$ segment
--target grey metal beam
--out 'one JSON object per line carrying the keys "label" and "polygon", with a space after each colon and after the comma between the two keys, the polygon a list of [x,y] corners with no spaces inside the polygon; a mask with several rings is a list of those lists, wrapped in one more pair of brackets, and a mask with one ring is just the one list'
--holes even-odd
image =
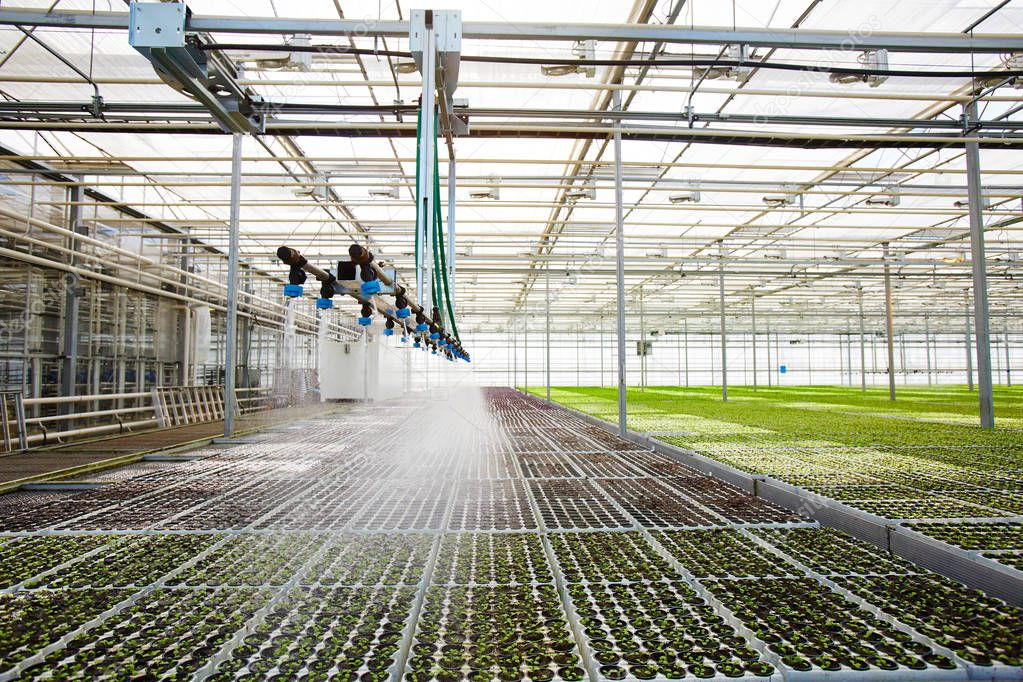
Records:
{"label": "grey metal beam", "polygon": [[550,281],[550,271],[549,266],[545,269],[545,363],[546,397],[549,402],[551,393],[551,341],[550,337],[551,329],[551,322]]}
{"label": "grey metal beam", "polygon": [[[731,45],[740,44],[764,48],[837,50],[849,52],[884,49],[894,52],[961,53],[1002,53],[1023,51],[1023,36],[1016,34],[987,34],[880,32],[866,32],[851,39],[849,32],[802,29],[721,28],[639,24],[572,24],[465,21],[462,28],[462,38],[473,40],[554,41],[564,42],[590,39],[607,42],[657,42],[681,44]],[[403,38],[409,35],[408,21],[299,19],[256,17],[191,16],[187,25],[189,31],[211,33],[333,36]],[[27,27],[128,30],[128,14],[123,12],[60,11],[48,13],[40,10],[7,8],[0,11],[0,25],[14,25]]]}
{"label": "grey metal beam", "polygon": [[[625,306],[624,216],[622,174],[622,139],[620,123],[616,123],[614,127],[615,215],[616,275],[617,303],[617,341],[619,433],[623,438],[627,432],[627,400],[625,335],[626,331]],[[621,93],[617,89],[613,94],[613,110],[621,110]]]}
{"label": "grey metal beam", "polygon": [[720,239],[718,242],[720,259],[718,275],[719,291],[720,329],[721,341],[721,366],[722,398],[723,402],[728,400],[728,386],[726,321],[725,310],[724,259],[724,243]]}
{"label": "grey metal beam", "polygon": [[752,331],[751,335],[752,351],[753,381],[753,389],[755,393],[758,390],[757,343],[756,307],[756,297],[751,295],[751,317]]}
{"label": "grey metal beam", "polygon": [[863,307],[863,291],[860,287],[858,295],[859,328],[860,342],[860,374],[861,392],[866,393],[866,373],[865,334],[865,327]]}
{"label": "grey metal beam", "polygon": [[[979,147],[975,137],[971,135],[965,145],[968,187],[971,259],[973,268],[973,283],[979,406],[981,427],[993,428],[994,423],[987,276],[983,227],[983,207]],[[968,123],[977,116],[977,104],[973,102],[967,106],[964,113]]]}
{"label": "grey metal beam", "polygon": [[884,266],[884,281],[887,349],[889,394],[890,401],[896,400],[895,374],[894,345],[893,320],[893,307],[890,266],[889,259],[889,246],[887,242],[882,244],[885,261]]}
{"label": "grey metal beam", "polygon": [[[69,273],[65,277],[63,340],[63,348],[60,395],[68,398],[76,394],[79,327],[79,312],[82,293],[77,277]],[[70,229],[76,233],[84,234],[81,219],[83,187],[79,184],[67,187],[67,195],[69,202],[68,224]],[[69,259],[69,265],[76,266],[78,259],[74,252]],[[76,239],[68,246],[76,253],[79,247]]]}
{"label": "grey metal beam", "polygon": [[964,290],[965,316],[965,336],[964,341],[965,345],[968,389],[970,393],[974,391],[973,367],[971,313],[969,299],[969,290]]}
{"label": "grey metal beam", "polygon": [[242,158],[244,135],[235,132],[232,139],[231,200],[229,226],[229,252],[225,356],[224,435],[228,438],[233,435],[237,402],[235,390],[236,386],[237,347],[238,337],[238,292],[240,216]]}

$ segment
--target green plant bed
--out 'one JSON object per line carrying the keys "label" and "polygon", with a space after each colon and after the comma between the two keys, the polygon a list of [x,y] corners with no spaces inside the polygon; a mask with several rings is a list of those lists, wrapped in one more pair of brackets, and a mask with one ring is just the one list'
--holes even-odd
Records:
{"label": "green plant bed", "polygon": [[301,577],[301,583],[307,585],[393,585],[418,583],[426,564],[433,538],[423,534],[400,534],[396,535],[374,534],[361,535],[347,534],[334,537],[327,549]]}
{"label": "green plant bed", "polygon": [[984,556],[1005,565],[1017,569],[1015,570],[1023,571],[1023,552],[1012,552],[1008,553],[984,553]]}
{"label": "green plant bed", "polygon": [[270,592],[250,589],[229,590],[219,589],[178,590],[158,589],[147,594],[137,602],[103,621],[100,625],[68,643],[66,647],[50,654],[38,668],[25,675],[24,679],[92,680],[111,678],[124,679],[143,674],[174,679],[185,679],[203,666],[270,597]]}
{"label": "green plant bed", "polygon": [[29,585],[33,587],[139,587],[151,584],[211,546],[221,538],[215,535],[177,535],[148,534],[144,535],[111,536],[111,541],[102,552],[84,561],[72,564]]}
{"label": "green plant bed", "polygon": [[705,581],[705,585],[777,655],[787,667],[796,670],[919,670],[956,666],[928,646],[913,641],[907,633],[902,633],[814,579],[783,579]]}
{"label": "green plant bed", "polygon": [[402,636],[414,596],[412,587],[386,588],[316,588],[294,588],[271,611],[216,670],[216,675],[228,680],[233,675],[251,679],[275,679],[279,675],[285,679],[388,680],[393,672]]}
{"label": "green plant bed", "polygon": [[774,670],[750,644],[730,626],[685,582],[668,582],[620,584],[571,584],[568,589],[573,606],[580,620],[591,654],[600,666],[601,676],[611,679],[652,679],[658,676],[670,679],[770,675]]}
{"label": "green plant bed", "polygon": [[790,575],[793,569],[782,559],[757,546],[755,542],[732,529],[708,529],[655,532],[654,537],[666,549],[691,573],[698,578],[709,577],[774,577]]}
{"label": "green plant bed", "polygon": [[549,538],[565,579],[570,583],[581,582],[655,581],[668,577],[675,577],[676,573],[664,559],[647,543],[642,534],[635,532],[595,532],[591,533],[551,533]]}
{"label": "green plant bed", "polygon": [[539,534],[525,533],[499,534],[495,533],[460,533],[445,535],[437,559],[432,578],[433,583],[438,585],[451,584],[486,584],[490,583],[513,584],[548,583],[554,581]]}
{"label": "green plant bed", "polygon": [[65,636],[129,596],[124,590],[40,590],[36,591],[0,594],[0,672],[6,671],[36,654],[52,643]]}
{"label": "green plant bed", "polygon": [[0,589],[5,589],[29,580],[38,574],[77,558],[105,544],[112,537],[101,535],[88,536],[30,536],[19,538],[11,538],[0,540]]}
{"label": "green plant bed", "polygon": [[1011,606],[940,576],[930,574],[917,576],[861,577],[836,579],[840,584],[929,637],[938,644],[949,648],[966,660],[984,666],[996,662],[1012,666],[1023,666],[1023,637],[1021,633],[1023,609]]}
{"label": "green plant bed", "polygon": [[231,586],[248,586],[281,585],[288,581],[305,561],[325,540],[309,534],[290,535],[242,535],[230,536],[225,542],[174,579],[175,583],[185,585]]}
{"label": "green plant bed", "polygon": [[809,568],[826,575],[873,574],[902,574],[919,572],[919,568],[909,562],[866,542],[858,540],[837,530],[826,528],[796,528],[792,529],[757,529],[752,531]]}
{"label": "green plant bed", "polygon": [[413,681],[470,679],[475,680],[582,680],[585,676],[581,660],[557,591],[553,585],[531,586],[465,587],[432,587],[428,590],[404,678]]}
{"label": "green plant bed", "polygon": [[909,528],[961,548],[969,550],[1023,550],[1023,522],[993,522],[989,523],[920,523],[906,524]]}

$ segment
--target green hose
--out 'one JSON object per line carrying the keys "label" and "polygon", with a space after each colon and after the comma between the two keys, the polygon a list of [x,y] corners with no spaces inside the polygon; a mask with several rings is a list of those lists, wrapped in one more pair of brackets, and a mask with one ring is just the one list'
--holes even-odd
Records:
{"label": "green hose", "polygon": [[[434,158],[434,208],[433,247],[433,277],[431,277],[431,289],[432,305],[440,310],[439,319],[435,323],[441,323],[446,311],[453,335],[460,342],[460,339],[451,303],[447,269],[440,198],[439,159],[435,153]],[[415,249],[416,262],[419,262],[421,250],[419,212],[421,198],[417,181],[416,196],[416,210]],[[421,157],[421,146],[422,110],[420,109],[417,116],[417,135],[416,162],[417,174]],[[435,117],[435,139],[438,133],[437,122]]]}

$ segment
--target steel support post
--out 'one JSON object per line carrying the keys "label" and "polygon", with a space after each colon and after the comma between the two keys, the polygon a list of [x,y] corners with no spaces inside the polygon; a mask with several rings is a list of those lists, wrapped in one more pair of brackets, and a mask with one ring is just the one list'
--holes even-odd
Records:
{"label": "steel support post", "polygon": [[420,70],[422,77],[420,130],[419,135],[419,161],[417,171],[417,194],[419,201],[417,208],[417,222],[420,250],[416,255],[417,287],[418,301],[427,312],[431,310],[432,292],[432,237],[434,221],[434,161],[436,153],[435,121],[436,69],[436,35],[432,26],[427,26],[423,39],[422,63]]}
{"label": "steel support post", "polygon": [[812,386],[813,382],[813,372],[812,339],[812,335],[807,333],[806,339],[807,361],[808,361],[807,368],[808,378],[807,383]]}
{"label": "steel support post", "polygon": [[676,333],[676,360],[677,382],[680,387],[683,381],[682,370],[682,343],[680,335]]}
{"label": "steel support post", "polygon": [[546,400],[551,401],[551,349],[550,326],[550,271],[548,266],[545,271],[545,356]]}
{"label": "steel support post", "polygon": [[[985,254],[982,193],[979,144],[974,135],[965,144],[965,151],[968,188],[971,256],[972,262],[974,305],[980,422],[983,428],[993,428],[994,422],[987,278]],[[964,113],[968,124],[977,118],[977,102],[970,102]]]}
{"label": "steel support post", "polygon": [[893,305],[889,253],[889,245],[886,241],[883,245],[885,302],[888,370],[889,397],[892,401],[896,400],[894,344],[893,319]]}
{"label": "steel support post", "polygon": [[753,378],[753,389],[755,393],[758,389],[758,379],[757,375],[758,371],[757,360],[757,334],[756,313],[755,296],[751,295],[751,318],[752,328],[751,343]]}
{"label": "steel support post", "polygon": [[768,387],[771,388],[773,380],[773,368],[771,352],[771,342],[770,319],[768,319],[766,330],[767,368],[768,366],[767,379]]}
{"label": "steel support post", "polygon": [[969,297],[969,291],[964,291],[965,311],[965,337],[966,367],[968,390],[974,392],[973,363],[972,342],[971,313]]}
{"label": "steel support post", "polygon": [[524,359],[523,363],[524,371],[524,388],[528,393],[529,387],[529,342],[529,317],[528,312],[524,317],[523,329],[524,349]]}
{"label": "steel support post", "polygon": [[1004,336],[1004,352],[1005,364],[1006,386],[1011,388],[1012,384],[1011,372],[1010,349],[1009,347],[1010,343],[1010,337],[1008,328],[1006,328]]}
{"label": "steel support post", "polygon": [[600,371],[600,386],[604,387],[605,371],[605,360],[604,356],[605,352],[604,343],[605,340],[604,335],[605,330],[604,327],[604,319],[602,315],[600,319],[599,338]]}
{"label": "steel support post", "polygon": [[860,288],[858,295],[859,328],[860,344],[860,374],[861,392],[866,393],[866,372],[865,325],[863,307],[863,292]]}
{"label": "steel support post", "polygon": [[848,332],[848,325],[847,328],[847,332],[845,337],[846,357],[846,366],[848,370],[850,388],[852,386],[854,381],[853,377],[852,354],[852,344],[851,333]]}
{"label": "steel support post", "polygon": [[518,368],[517,329],[517,325],[513,323],[512,330],[512,347],[513,351],[512,358],[513,369],[512,376],[512,387],[514,388],[518,386]]}
{"label": "steel support post", "polygon": [[643,288],[641,284],[639,291],[639,306],[640,328],[640,342],[642,352],[640,356],[641,368],[641,375],[640,390],[645,391],[647,380],[647,354],[646,345],[647,341],[645,327],[645,314]]}
{"label": "steel support post", "polygon": [[926,360],[927,382],[930,387],[932,384],[932,374],[931,351],[930,336],[929,315],[924,315],[925,331],[925,346]]}
{"label": "steel support post", "polygon": [[724,266],[724,248],[723,241],[718,240],[719,270],[719,302],[720,324],[721,346],[721,380],[722,400],[727,402],[728,396],[727,344],[726,332],[725,301]]}
{"label": "steel support post", "polygon": [[685,385],[688,389],[690,385],[689,360],[688,347],[688,320],[683,320],[683,340],[684,344],[685,380]]}
{"label": "steel support post", "polygon": [[[627,432],[626,361],[625,334],[625,277],[624,254],[624,224],[621,121],[616,119],[614,126],[615,211],[616,253],[617,319],[617,336],[619,433],[623,438]],[[613,107],[616,112],[621,112],[621,94],[619,90],[612,92]]]}
{"label": "steel support post", "polygon": [[[79,351],[79,333],[80,301],[83,293],[77,277],[69,275],[64,278],[65,285],[64,302],[63,348],[61,375],[61,396],[70,397],[76,394],[78,355]],[[85,229],[81,222],[81,215],[83,190],[81,184],[74,184],[67,189],[67,197],[69,205],[68,222],[70,229],[77,234],[85,234]],[[80,247],[75,239],[69,246],[73,252],[70,257],[70,266],[77,266],[78,259],[76,254]],[[74,411],[73,404],[67,406],[67,413]]]}
{"label": "steel support post", "polygon": [[227,309],[225,355],[224,432],[225,437],[230,437],[233,433],[237,406],[236,385],[236,375],[238,323],[239,236],[242,162],[244,135],[235,132],[232,141],[232,158],[229,227],[229,251],[227,283]]}

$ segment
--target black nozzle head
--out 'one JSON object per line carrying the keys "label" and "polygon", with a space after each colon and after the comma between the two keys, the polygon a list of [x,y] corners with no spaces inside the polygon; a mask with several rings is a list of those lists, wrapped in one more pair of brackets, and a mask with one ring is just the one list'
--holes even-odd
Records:
{"label": "black nozzle head", "polygon": [[372,307],[367,304],[363,304],[361,308],[361,313],[362,317],[372,317]]}
{"label": "black nozzle head", "polygon": [[362,265],[368,265],[373,259],[373,254],[367,249],[358,244],[353,243],[348,250],[351,260],[357,264]]}

